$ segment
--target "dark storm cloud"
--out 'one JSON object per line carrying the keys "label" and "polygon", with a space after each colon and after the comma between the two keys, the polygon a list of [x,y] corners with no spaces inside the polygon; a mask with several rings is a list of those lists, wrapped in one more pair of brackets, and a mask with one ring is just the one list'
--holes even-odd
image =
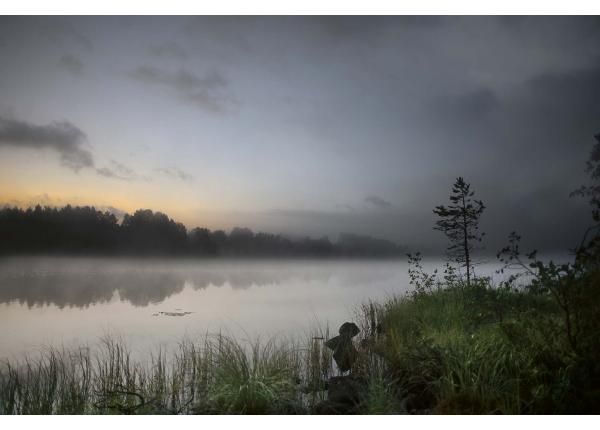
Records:
{"label": "dark storm cloud", "polygon": [[381,209],[385,209],[393,207],[392,203],[376,195],[370,195],[366,197],[365,198],[365,202],[377,208]]}
{"label": "dark storm cloud", "polygon": [[79,77],[83,75],[84,69],[84,65],[82,61],[76,56],[72,55],[64,55],[59,59],[58,66],[67,71],[73,75]]}
{"label": "dark storm cloud", "polygon": [[174,92],[182,99],[210,112],[219,113],[227,110],[231,103],[231,99],[224,92],[228,86],[228,81],[219,73],[215,71],[209,72],[201,76],[192,73],[184,69],[180,69],[176,72],[172,72],[149,66],[141,66],[130,73],[130,77],[140,82],[152,85],[158,85],[168,88]]}
{"label": "dark storm cloud", "polygon": [[[600,130],[600,64],[563,71],[546,71],[524,81],[498,96],[490,89],[481,88],[436,100],[437,104],[432,110],[438,138],[447,144],[438,149],[441,159],[449,166],[456,165],[455,176],[464,174],[487,207],[481,222],[488,235],[486,241],[488,251],[492,251],[502,245],[510,231],[518,230],[529,245],[545,250],[566,250],[577,245],[583,232],[591,221],[590,210],[583,200],[569,197],[570,192],[587,181],[584,171],[586,158],[593,143],[592,136]],[[449,184],[439,184],[440,189],[450,189]]]}
{"label": "dark storm cloud", "polygon": [[84,147],[86,137],[85,133],[68,121],[56,122],[46,125],[37,125],[21,121],[0,117],[0,146],[8,146],[17,148],[44,149],[50,149],[60,153],[61,163],[65,166],[76,171],[86,167],[94,167],[94,161],[91,152]]}
{"label": "dark storm cloud", "polygon": [[176,167],[166,167],[164,168],[159,168],[155,169],[156,172],[166,176],[170,178],[188,182],[194,181],[194,177],[190,174]]}
{"label": "dark storm cloud", "polygon": [[449,96],[439,97],[434,100],[431,107],[432,111],[439,111],[446,121],[450,121],[454,123],[461,121],[475,122],[484,119],[501,106],[494,92],[488,88],[480,88],[453,96]]}
{"label": "dark storm cloud", "polygon": [[584,232],[592,221],[590,208],[583,199],[568,197],[573,189],[560,184],[550,182],[546,185],[541,185],[532,190],[515,190],[515,195],[503,193],[497,194],[487,192],[481,192],[477,195],[484,200],[486,207],[481,222],[481,228],[486,234],[483,244],[487,253],[492,254],[508,243],[507,239],[510,231],[518,231],[523,237],[523,249],[537,249],[550,252],[567,252],[578,244]]}
{"label": "dark storm cloud", "polygon": [[[458,135],[463,140],[456,142],[457,149],[475,149],[479,146],[486,149],[487,154],[504,158],[508,155],[517,163],[530,160],[531,152],[536,153],[544,158],[551,157],[561,165],[565,162],[564,156],[575,157],[581,162],[582,150],[586,145],[590,145],[590,138],[600,127],[600,62],[592,66],[568,71],[550,71],[539,74],[505,92],[501,99],[490,88],[481,88],[450,96],[436,97],[428,106],[426,111],[435,115],[435,125],[451,139]],[[549,163],[543,168],[552,171],[555,167]]]}
{"label": "dark storm cloud", "polygon": [[[361,184],[363,190],[378,190],[398,206],[384,210],[323,211],[272,212],[269,223],[279,226],[302,226],[313,234],[324,230],[334,235],[343,227],[349,231],[368,230],[405,243],[419,244],[443,250],[444,238],[431,230],[435,220],[431,211],[437,204],[446,204],[454,178],[464,175],[488,207],[481,221],[488,233],[487,246],[491,254],[504,245],[509,231],[518,230],[535,246],[566,250],[590,221],[588,207],[568,194],[585,181],[584,167],[595,133],[600,131],[600,75],[597,60],[600,56],[600,20],[596,17],[292,17],[250,17],[246,19],[210,19],[202,17],[194,22],[192,35],[194,42],[209,38],[214,52],[244,68],[248,64],[275,81],[281,73],[291,94],[285,94],[288,125],[297,126],[288,133],[307,133],[315,142],[313,163],[335,153],[332,177],[346,175],[348,182]],[[266,121],[276,126],[279,112],[270,111]],[[323,200],[339,209],[347,209],[328,199]],[[371,209],[382,206],[366,201]]]}
{"label": "dark storm cloud", "polygon": [[577,130],[582,130],[588,133],[595,130],[589,127],[600,128],[600,60],[594,66],[560,73],[548,72],[541,74],[532,79],[526,84],[524,94],[529,100],[523,100],[523,107],[536,111],[531,112],[534,119],[540,122],[544,121],[552,128],[561,129],[563,134],[569,134]]}

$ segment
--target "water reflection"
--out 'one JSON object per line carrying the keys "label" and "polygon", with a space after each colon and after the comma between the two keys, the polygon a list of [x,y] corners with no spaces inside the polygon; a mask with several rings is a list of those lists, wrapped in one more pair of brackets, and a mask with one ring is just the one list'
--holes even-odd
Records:
{"label": "water reflection", "polygon": [[[37,306],[54,305],[60,308],[69,307],[86,308],[92,305],[121,300],[137,307],[160,303],[169,297],[182,292],[186,285],[197,291],[210,287],[222,287],[226,285],[233,289],[247,289],[253,286],[278,285],[294,278],[307,282],[318,281],[327,282],[332,275],[331,271],[312,263],[276,266],[258,262],[172,261],[39,258],[17,258],[0,260],[0,303],[18,302],[31,308]],[[349,283],[372,281],[372,275],[370,280],[357,278],[348,279]]]}
{"label": "water reflection", "polygon": [[381,300],[391,294],[403,293],[409,285],[405,261],[398,261],[232,260],[218,260],[62,258],[40,258],[0,258],[0,346],[0,358],[36,351],[49,345],[78,345],[82,343],[93,343],[106,334],[114,334],[127,341],[131,348],[142,353],[160,345],[171,345],[180,341],[183,336],[197,336],[224,331],[237,337],[303,336],[313,328],[337,327],[345,321],[352,320],[355,307],[369,300]]}

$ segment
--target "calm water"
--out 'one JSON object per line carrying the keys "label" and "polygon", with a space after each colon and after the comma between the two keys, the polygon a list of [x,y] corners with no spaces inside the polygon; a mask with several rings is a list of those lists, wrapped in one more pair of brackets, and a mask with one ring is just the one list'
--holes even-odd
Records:
{"label": "calm water", "polygon": [[[297,261],[264,260],[258,261],[152,260],[81,258],[9,258],[0,260],[0,358],[7,358],[37,351],[49,345],[70,347],[81,344],[94,344],[105,334],[117,335],[125,339],[134,352],[143,352],[178,342],[185,336],[191,338],[221,331],[240,337],[303,335],[316,326],[324,327],[328,324],[336,329],[344,321],[351,320],[359,304],[405,292],[409,288],[406,261]],[[425,266],[429,269],[442,262],[431,262]]]}

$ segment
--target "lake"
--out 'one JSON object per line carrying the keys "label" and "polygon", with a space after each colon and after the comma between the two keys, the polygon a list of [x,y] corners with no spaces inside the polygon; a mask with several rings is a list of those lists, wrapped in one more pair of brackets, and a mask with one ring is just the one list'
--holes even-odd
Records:
{"label": "lake", "polygon": [[[341,323],[353,320],[355,311],[361,303],[381,299],[410,290],[406,260],[369,261],[259,260],[206,260],[28,257],[26,258],[0,258],[0,358],[17,358],[25,353],[33,353],[49,346],[73,347],[83,344],[95,345],[104,335],[118,336],[125,340],[134,354],[154,351],[160,346],[169,347],[186,337],[191,339],[220,331],[240,338],[306,336],[313,328],[330,326],[335,332]],[[441,261],[432,261],[424,265],[427,270],[443,265]],[[488,265],[477,271],[492,273],[495,266]]]}

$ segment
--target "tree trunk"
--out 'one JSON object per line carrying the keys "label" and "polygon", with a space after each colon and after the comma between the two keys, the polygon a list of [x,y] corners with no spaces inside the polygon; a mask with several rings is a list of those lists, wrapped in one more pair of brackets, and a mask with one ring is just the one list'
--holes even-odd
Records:
{"label": "tree trunk", "polygon": [[463,230],[464,240],[463,244],[464,250],[465,260],[467,272],[467,286],[470,287],[470,259],[468,243],[467,217],[466,210],[466,204],[464,194],[462,197],[463,209],[462,207],[463,223]]}

